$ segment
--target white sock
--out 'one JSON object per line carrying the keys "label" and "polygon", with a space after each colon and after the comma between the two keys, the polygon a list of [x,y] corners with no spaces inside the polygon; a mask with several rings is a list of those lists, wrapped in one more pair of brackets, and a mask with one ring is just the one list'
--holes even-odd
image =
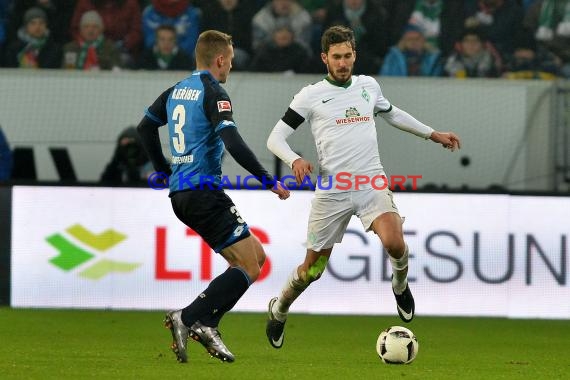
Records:
{"label": "white sock", "polygon": [[285,322],[287,318],[287,312],[280,312],[279,309],[280,309],[280,305],[279,298],[273,305],[272,309],[272,313],[275,318],[281,322]]}
{"label": "white sock", "polygon": [[272,310],[272,312],[276,319],[282,322],[286,320],[288,311],[290,306],[307,287],[308,287],[309,283],[305,283],[300,279],[296,267],[289,277],[278,298],[277,302],[274,303]]}
{"label": "white sock", "polygon": [[401,258],[397,259],[390,257],[390,261],[392,266],[393,275],[392,280],[392,286],[396,294],[402,294],[405,289],[407,285],[407,281],[408,263],[409,251],[406,243],[404,253]]}

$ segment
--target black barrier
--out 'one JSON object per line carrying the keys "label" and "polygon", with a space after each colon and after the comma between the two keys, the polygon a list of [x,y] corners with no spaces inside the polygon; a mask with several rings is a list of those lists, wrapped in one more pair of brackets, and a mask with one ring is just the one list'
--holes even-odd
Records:
{"label": "black barrier", "polygon": [[11,263],[10,256],[11,220],[11,204],[12,188],[9,186],[4,186],[0,185],[0,305],[9,305],[10,301],[10,267]]}

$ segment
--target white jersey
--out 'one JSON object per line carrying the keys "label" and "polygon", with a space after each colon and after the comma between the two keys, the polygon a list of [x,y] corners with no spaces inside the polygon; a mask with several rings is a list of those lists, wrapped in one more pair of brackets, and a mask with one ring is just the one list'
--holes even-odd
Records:
{"label": "white jersey", "polygon": [[329,177],[333,179],[333,186],[326,192],[340,192],[335,187],[335,176],[339,173],[350,173],[353,179],[355,175],[363,175],[371,177],[385,174],[380,160],[374,116],[375,111],[386,112],[390,111],[392,107],[388,100],[384,97],[377,81],[368,75],[353,76],[349,85],[345,87],[333,84],[326,79],[314,84],[306,86],[296,95],[289,106],[309,123],[316,144],[322,187],[327,187]]}

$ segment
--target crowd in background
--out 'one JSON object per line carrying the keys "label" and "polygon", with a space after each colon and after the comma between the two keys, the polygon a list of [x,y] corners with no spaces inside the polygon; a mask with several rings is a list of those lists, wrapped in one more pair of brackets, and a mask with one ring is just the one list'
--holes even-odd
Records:
{"label": "crowd in background", "polygon": [[323,65],[320,59],[320,34],[329,26],[339,24],[350,26],[355,32],[357,48],[356,74],[392,76],[435,76],[492,78],[496,77],[538,79],[570,78],[570,0],[0,0],[0,67],[39,68],[86,70],[192,70],[194,66],[194,48],[200,31],[214,28],[232,35],[235,47],[234,71],[323,73]]}

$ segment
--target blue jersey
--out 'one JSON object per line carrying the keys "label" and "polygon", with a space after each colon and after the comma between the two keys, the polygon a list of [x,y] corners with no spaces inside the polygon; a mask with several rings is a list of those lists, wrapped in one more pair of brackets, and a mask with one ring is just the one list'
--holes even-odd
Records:
{"label": "blue jersey", "polygon": [[168,124],[170,148],[172,156],[171,166],[172,170],[169,185],[171,194],[178,191],[191,190],[202,187],[208,183],[216,186],[220,184],[222,172],[221,163],[224,146],[218,132],[224,128],[236,128],[233,118],[231,101],[226,91],[221,87],[219,82],[207,71],[197,71],[164,92],[145,112],[146,116],[163,125]]}
{"label": "blue jersey", "polygon": [[200,11],[197,7],[190,5],[179,15],[172,17],[161,14],[154,6],[150,5],[142,11],[142,30],[144,47],[148,49],[152,49],[156,42],[156,29],[161,25],[168,25],[175,28],[177,37],[178,47],[186,52],[189,56],[193,57],[198,37],[201,29],[200,24],[201,18]]}

